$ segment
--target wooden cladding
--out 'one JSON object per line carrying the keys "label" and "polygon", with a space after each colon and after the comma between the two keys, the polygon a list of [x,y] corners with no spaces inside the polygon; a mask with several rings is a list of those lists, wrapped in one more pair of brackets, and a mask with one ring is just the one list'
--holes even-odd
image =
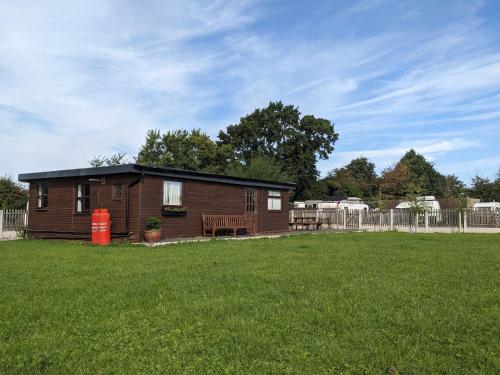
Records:
{"label": "wooden cladding", "polygon": [[261,187],[251,187],[220,182],[204,181],[185,179],[175,179],[175,189],[168,193],[168,202],[172,197],[172,202],[181,203],[186,214],[182,216],[162,216],[165,192],[164,181],[172,181],[161,176],[146,175],[139,178],[132,174],[102,176],[100,183],[89,182],[89,177],[75,177],[51,178],[45,194],[39,195],[38,183],[32,183],[30,187],[30,207],[36,207],[40,197],[46,202],[48,207],[44,209],[29,210],[29,229],[33,231],[29,234],[33,236],[44,232],[76,233],[90,235],[90,215],[84,215],[80,213],[90,212],[95,208],[104,207],[109,209],[112,224],[111,229],[112,233],[129,233],[132,240],[143,241],[147,218],[153,216],[161,220],[162,238],[184,238],[201,236],[203,232],[202,215],[233,215],[246,217],[247,232],[252,234],[284,232],[288,230],[288,190],[271,190],[278,192],[280,196],[273,197],[281,200],[282,204],[281,210],[268,211],[269,190]]}

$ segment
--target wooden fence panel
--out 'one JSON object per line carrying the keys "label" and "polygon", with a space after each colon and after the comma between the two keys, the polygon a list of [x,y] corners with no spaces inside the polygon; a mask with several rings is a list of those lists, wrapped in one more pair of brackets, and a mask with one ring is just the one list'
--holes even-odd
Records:
{"label": "wooden fence panel", "polygon": [[500,211],[488,211],[449,209],[434,210],[416,213],[409,209],[377,210],[367,211],[332,209],[317,209],[308,208],[304,209],[290,209],[290,223],[299,218],[308,218],[319,222],[318,229],[322,228],[355,230],[359,229],[384,231],[393,229],[407,231],[466,231],[470,228],[500,229]]}
{"label": "wooden fence panel", "polygon": [[25,210],[18,210],[10,209],[3,211],[3,231],[15,231],[24,229],[26,225],[26,216],[27,214]]}

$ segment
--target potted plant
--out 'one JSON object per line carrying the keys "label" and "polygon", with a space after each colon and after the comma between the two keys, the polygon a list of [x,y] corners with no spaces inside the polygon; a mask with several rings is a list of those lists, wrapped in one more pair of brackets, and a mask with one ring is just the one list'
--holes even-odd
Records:
{"label": "potted plant", "polygon": [[146,241],[149,243],[158,242],[161,238],[161,220],[155,217],[149,217],[146,224],[145,237]]}
{"label": "potted plant", "polygon": [[174,206],[163,206],[162,213],[163,216],[169,217],[173,217],[186,216],[188,210],[184,207]]}

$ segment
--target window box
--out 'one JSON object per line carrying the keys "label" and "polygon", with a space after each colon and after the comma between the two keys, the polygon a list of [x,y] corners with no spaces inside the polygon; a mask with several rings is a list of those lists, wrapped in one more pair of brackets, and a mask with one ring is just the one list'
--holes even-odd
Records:
{"label": "window box", "polygon": [[163,206],[162,211],[162,216],[169,217],[181,217],[186,216],[188,210],[184,207]]}

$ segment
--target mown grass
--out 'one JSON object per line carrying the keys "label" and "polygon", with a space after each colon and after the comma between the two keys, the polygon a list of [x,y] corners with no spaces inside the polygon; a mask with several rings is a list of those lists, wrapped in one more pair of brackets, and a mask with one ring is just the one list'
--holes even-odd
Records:
{"label": "mown grass", "polygon": [[0,373],[131,374],[139,373],[262,374],[386,374],[388,368],[398,374],[500,374],[500,235],[423,235],[392,233],[354,233],[295,236],[288,238],[242,241],[217,241],[152,248],[129,245],[114,245],[108,248],[98,248],[75,242],[30,240],[0,243]]}

